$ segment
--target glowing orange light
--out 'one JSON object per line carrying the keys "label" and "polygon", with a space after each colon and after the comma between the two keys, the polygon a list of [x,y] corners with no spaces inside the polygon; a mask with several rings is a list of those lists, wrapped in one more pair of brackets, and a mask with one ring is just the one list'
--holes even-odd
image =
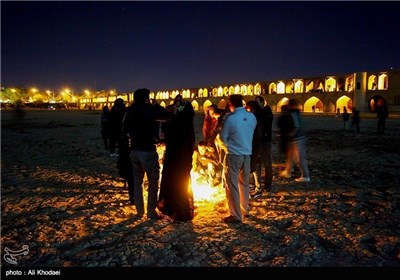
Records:
{"label": "glowing orange light", "polygon": [[209,184],[203,179],[202,179],[198,173],[192,173],[191,176],[191,186],[193,194],[194,200],[195,201],[207,200],[208,201],[216,201],[220,200],[217,196],[218,191],[218,187],[213,187]]}

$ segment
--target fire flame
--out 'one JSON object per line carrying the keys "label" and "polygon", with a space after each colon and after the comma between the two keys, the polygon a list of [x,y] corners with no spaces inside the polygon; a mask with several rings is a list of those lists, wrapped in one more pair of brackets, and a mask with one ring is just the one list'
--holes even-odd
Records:
{"label": "fire flame", "polygon": [[221,198],[218,197],[219,189],[221,188],[217,187],[213,187],[204,180],[200,175],[200,174],[192,172],[191,175],[191,186],[193,194],[194,200],[197,201],[213,201],[215,202],[220,200]]}

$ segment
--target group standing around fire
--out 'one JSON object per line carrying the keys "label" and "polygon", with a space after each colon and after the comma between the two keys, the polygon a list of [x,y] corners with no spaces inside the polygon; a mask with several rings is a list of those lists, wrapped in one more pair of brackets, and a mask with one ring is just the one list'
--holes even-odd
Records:
{"label": "group standing around fire", "polygon": [[[138,217],[146,216],[151,219],[159,219],[166,215],[178,222],[191,221],[194,216],[194,206],[193,195],[190,184],[194,174],[201,175],[210,186],[217,187],[222,183],[225,190],[229,215],[222,220],[227,223],[241,223],[249,214],[249,199],[259,197],[271,191],[273,178],[272,169],[272,152],[273,116],[272,111],[261,95],[245,104],[241,94],[230,95],[225,110],[213,104],[206,108],[202,130],[203,138],[196,147],[195,141],[194,122],[195,113],[191,103],[183,99],[181,95],[176,96],[173,103],[165,108],[154,102],[150,101],[148,89],[143,88],[134,91],[134,102],[126,108],[122,99],[117,99],[109,112],[105,107],[101,115],[103,140],[105,148],[110,150],[112,156],[116,155],[114,148],[118,147],[118,166],[120,173],[128,184],[130,204],[135,205]],[[283,107],[277,121],[278,125],[276,133],[280,136],[281,149],[286,159],[286,169],[279,175],[285,178],[290,178],[295,166],[299,169],[301,175],[296,182],[309,182],[310,178],[306,159],[305,130],[298,103],[292,98]],[[147,192],[147,203],[144,200],[145,179],[148,183]],[[113,130],[114,134],[110,140],[105,137],[107,131]],[[158,146],[165,146],[161,158],[158,152]],[[254,182],[254,191],[250,191],[251,178]],[[114,120],[114,124],[109,125],[109,119]]]}

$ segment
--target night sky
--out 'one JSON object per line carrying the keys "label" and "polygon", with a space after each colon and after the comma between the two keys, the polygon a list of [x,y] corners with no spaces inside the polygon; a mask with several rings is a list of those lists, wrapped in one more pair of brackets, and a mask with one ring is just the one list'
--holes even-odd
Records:
{"label": "night sky", "polygon": [[290,78],[300,78],[351,73],[361,71],[381,71],[400,68],[399,29],[400,2],[297,2],[201,2],[129,2],[7,2],[1,1],[1,87],[36,87],[40,89],[60,90],[66,86],[80,93],[86,88],[93,90],[104,90],[115,89],[119,92],[132,91],[143,86],[155,91],[262,81]]}

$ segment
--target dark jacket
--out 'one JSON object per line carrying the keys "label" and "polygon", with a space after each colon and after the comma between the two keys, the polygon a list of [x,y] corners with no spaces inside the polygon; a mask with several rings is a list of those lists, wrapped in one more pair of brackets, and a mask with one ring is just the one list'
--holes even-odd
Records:
{"label": "dark jacket", "polygon": [[133,103],[127,110],[125,117],[123,121],[123,132],[129,134],[131,141],[131,150],[148,151],[155,151],[156,149],[155,145],[158,138],[158,132],[155,128],[157,125],[157,121],[170,119],[171,113],[161,106],[157,104],[152,105],[147,103],[143,104],[139,104]]}
{"label": "dark jacket", "polygon": [[272,140],[272,129],[273,121],[274,117],[271,108],[268,106],[266,106],[262,109],[261,114],[261,125],[262,141],[271,142]]}

